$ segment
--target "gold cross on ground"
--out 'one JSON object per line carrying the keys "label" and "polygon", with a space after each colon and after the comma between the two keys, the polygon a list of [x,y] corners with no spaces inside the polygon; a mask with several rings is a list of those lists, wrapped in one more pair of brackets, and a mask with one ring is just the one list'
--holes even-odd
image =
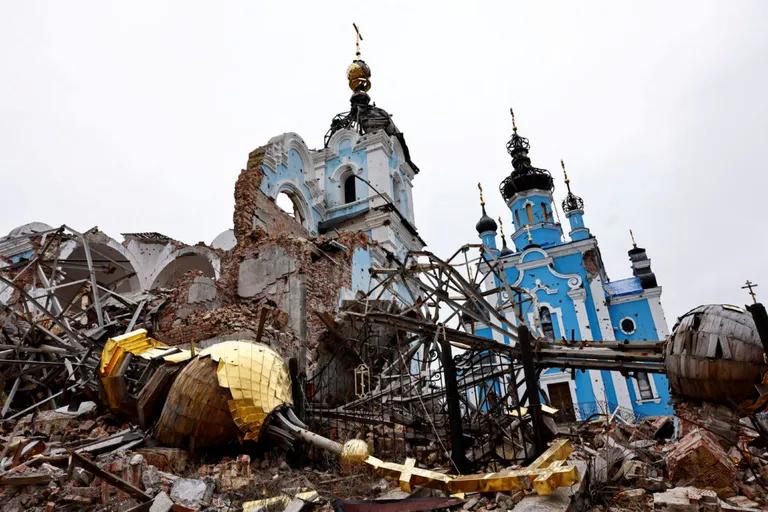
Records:
{"label": "gold cross on ground", "polygon": [[755,291],[754,293],[753,288],[756,288],[758,285],[747,280],[744,286],[740,287],[743,289],[749,289],[748,293],[752,296],[753,303],[757,303]]}
{"label": "gold cross on ground", "polygon": [[360,43],[363,39],[358,27],[354,22],[353,25],[356,35],[356,55],[357,59],[359,59],[361,54],[360,47]]}

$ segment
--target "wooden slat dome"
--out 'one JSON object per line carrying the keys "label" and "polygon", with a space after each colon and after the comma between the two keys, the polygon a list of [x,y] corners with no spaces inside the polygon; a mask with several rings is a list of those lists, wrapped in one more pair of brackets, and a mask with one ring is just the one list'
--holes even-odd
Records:
{"label": "wooden slat dome", "polygon": [[751,315],[740,307],[727,305],[706,305],[697,307],[680,317],[666,346],[666,365],[668,378],[674,395],[730,403],[742,401],[756,395],[755,384],[759,383],[765,368],[762,345]]}

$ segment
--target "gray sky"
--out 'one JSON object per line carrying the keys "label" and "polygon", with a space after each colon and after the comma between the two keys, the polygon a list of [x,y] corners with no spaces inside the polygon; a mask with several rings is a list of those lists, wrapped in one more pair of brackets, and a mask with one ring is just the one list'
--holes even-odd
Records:
{"label": "gray sky", "polygon": [[473,227],[479,216],[476,181],[485,184],[490,214],[512,220],[496,188],[511,168],[504,146],[511,133],[508,107],[515,107],[521,134],[531,139],[533,164],[554,172],[558,205],[565,194],[558,159],[565,158],[574,191],[586,200],[586,223],[598,238],[611,279],[628,277],[629,226],[654,262],[670,327],[676,317],[697,304],[711,302],[745,303],[746,295],[739,288],[747,278],[760,282],[761,298],[768,303],[766,219],[768,104],[768,1],[551,2],[304,2],[81,1],[49,2],[25,0],[0,5],[0,234],[31,220],[86,229],[95,225],[118,239],[121,232],[158,231],[189,243],[209,241],[232,224],[233,185],[251,150],[283,131],[297,131],[311,147],[319,147],[332,117],[349,106],[345,70],[354,53],[353,20],[362,28],[364,57],[372,68],[373,101],[393,114],[421,171],[413,183],[417,226],[432,251],[443,256],[477,237]]}

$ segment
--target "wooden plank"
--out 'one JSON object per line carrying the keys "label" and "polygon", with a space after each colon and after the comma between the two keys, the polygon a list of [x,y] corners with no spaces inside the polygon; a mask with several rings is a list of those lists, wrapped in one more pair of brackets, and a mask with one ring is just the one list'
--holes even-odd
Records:
{"label": "wooden plank", "polygon": [[151,502],[152,497],[126,481],[119,477],[102,469],[92,461],[75,452],[70,452],[72,467],[78,466],[85,469],[109,484],[124,492],[133,498],[140,502]]}

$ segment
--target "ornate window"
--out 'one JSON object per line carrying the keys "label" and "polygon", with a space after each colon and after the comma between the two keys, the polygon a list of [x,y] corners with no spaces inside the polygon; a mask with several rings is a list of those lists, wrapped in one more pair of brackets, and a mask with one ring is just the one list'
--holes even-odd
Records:
{"label": "ornate window", "polygon": [[547,210],[546,203],[542,202],[543,203],[540,203],[542,214],[542,216],[545,222],[547,222],[551,219]]}

